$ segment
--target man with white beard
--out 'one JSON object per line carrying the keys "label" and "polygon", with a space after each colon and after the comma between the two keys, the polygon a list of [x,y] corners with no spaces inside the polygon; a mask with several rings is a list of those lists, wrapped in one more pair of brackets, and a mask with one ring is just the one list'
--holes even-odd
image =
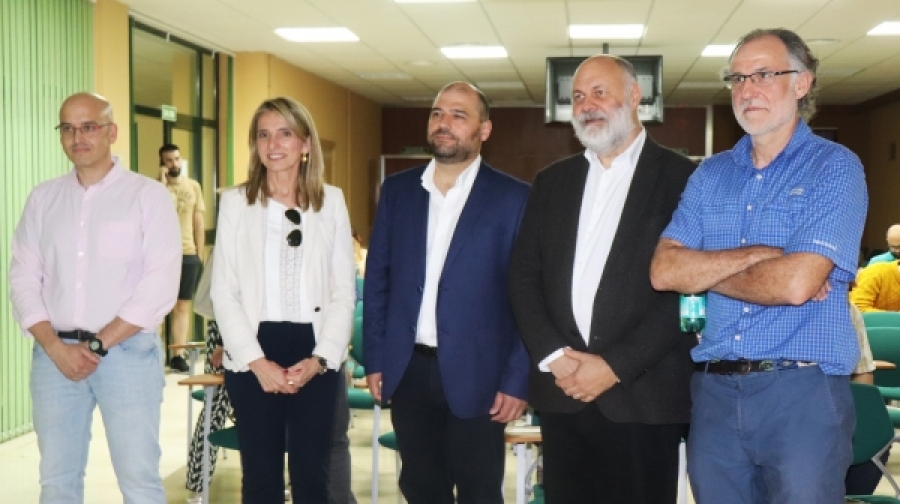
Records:
{"label": "man with white beard", "polygon": [[675,503],[677,490],[678,447],[686,428],[690,413],[689,384],[692,368],[689,351],[697,343],[694,335],[679,332],[677,293],[654,291],[649,280],[650,263],[658,238],[670,219],[694,166],[688,159],[656,144],[645,132],[636,114],[642,96],[631,63],[611,55],[591,56],[578,67],[573,79],[573,126],[586,151],[553,164],[536,176],[513,252],[510,274],[510,297],[519,328],[532,361],[528,402],[540,413],[544,447],[544,484],[547,504],[589,503],[656,504]]}

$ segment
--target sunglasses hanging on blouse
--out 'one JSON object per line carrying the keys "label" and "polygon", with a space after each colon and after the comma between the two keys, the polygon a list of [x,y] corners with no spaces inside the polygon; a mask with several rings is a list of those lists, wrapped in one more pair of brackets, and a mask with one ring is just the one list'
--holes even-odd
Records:
{"label": "sunglasses hanging on blouse", "polygon": [[[302,242],[302,231],[299,229],[294,229],[286,237],[288,245],[292,247],[298,247]],[[286,210],[285,216],[292,224],[299,226],[302,220],[300,212],[293,208]]]}

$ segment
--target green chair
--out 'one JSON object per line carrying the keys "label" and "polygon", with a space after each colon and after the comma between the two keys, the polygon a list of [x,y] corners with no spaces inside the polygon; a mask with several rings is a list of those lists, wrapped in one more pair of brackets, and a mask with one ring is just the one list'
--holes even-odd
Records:
{"label": "green chair", "polygon": [[239,451],[239,446],[237,434],[237,430],[235,426],[232,426],[212,432],[208,435],[209,444],[222,448]]}
{"label": "green chair", "polygon": [[862,314],[866,329],[878,327],[900,327],[900,312],[886,311],[882,311],[880,312],[866,312]]}
{"label": "green chair", "polygon": [[[852,383],[851,387],[853,395],[856,415],[856,426],[853,437],[853,465],[872,461],[879,469],[892,486],[896,496],[900,496],[900,489],[890,473],[881,462],[879,458],[892,442],[894,437],[894,429],[885,406],[883,398],[876,387],[864,384]],[[867,503],[891,503],[900,504],[900,500],[891,497],[881,496],[847,496],[848,500],[853,499]]]}
{"label": "green chair", "polygon": [[[867,327],[867,334],[870,346],[874,359],[886,361],[900,365],[900,326],[895,327]],[[900,366],[896,370],[876,370],[874,374],[874,383],[881,392],[884,398],[888,400],[900,400]]]}

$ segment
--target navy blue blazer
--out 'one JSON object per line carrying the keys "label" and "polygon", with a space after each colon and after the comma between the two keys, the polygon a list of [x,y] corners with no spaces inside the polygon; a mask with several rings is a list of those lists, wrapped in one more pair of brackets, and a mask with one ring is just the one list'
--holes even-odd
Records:
{"label": "navy blue blazer", "polygon": [[[530,189],[527,185],[482,163],[453,235],[440,279],[436,310],[438,337],[438,359],[447,402],[454,415],[463,419],[488,414],[498,391],[522,399],[527,399],[529,359],[518,331],[509,300],[507,288],[511,252]],[[367,374],[382,372],[382,401],[388,402],[398,385],[412,356],[424,286],[429,195],[420,182],[425,165],[388,177],[383,184],[367,257],[364,296],[364,364]]]}

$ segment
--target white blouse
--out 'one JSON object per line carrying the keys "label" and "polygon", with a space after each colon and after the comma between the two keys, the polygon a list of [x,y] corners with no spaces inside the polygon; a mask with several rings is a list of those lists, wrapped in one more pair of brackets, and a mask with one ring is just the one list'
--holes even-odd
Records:
{"label": "white blouse", "polygon": [[267,203],[267,209],[264,215],[264,281],[265,289],[263,301],[262,320],[275,322],[284,321],[300,323],[312,323],[312,312],[305,286],[306,282],[303,274],[302,263],[305,242],[294,248],[287,243],[287,235],[296,228],[302,232],[304,213],[299,207],[294,209],[301,215],[301,223],[296,225],[285,216],[286,206],[270,198]]}

